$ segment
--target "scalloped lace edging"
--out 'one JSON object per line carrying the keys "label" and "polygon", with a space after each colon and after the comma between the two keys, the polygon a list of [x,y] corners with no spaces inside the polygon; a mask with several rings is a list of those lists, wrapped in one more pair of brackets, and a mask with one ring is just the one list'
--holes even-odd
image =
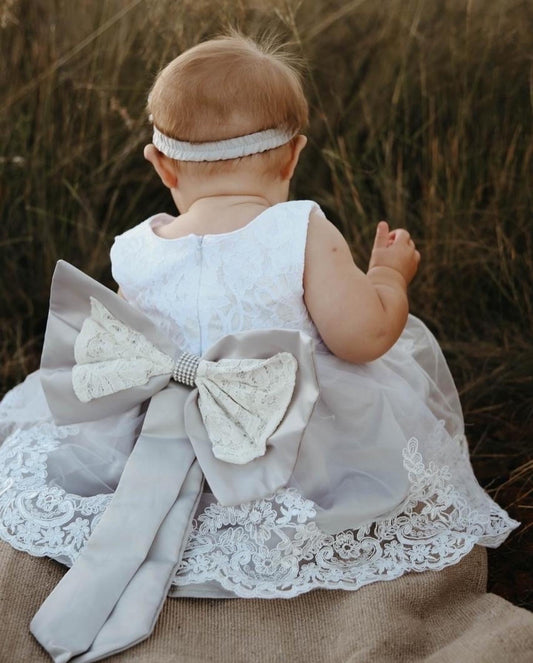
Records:
{"label": "scalloped lace edging", "polygon": [[47,485],[46,461],[49,454],[60,445],[63,439],[78,432],[78,426],[64,426],[58,427],[51,423],[42,423],[27,429],[18,429],[8,437],[0,447],[0,537],[15,548],[35,556],[48,556],[70,566],[85,544],[111,499],[111,493],[85,497],[69,493],[57,486]]}
{"label": "scalloped lace edging", "polygon": [[[354,530],[348,530],[332,535],[322,532],[314,522],[315,507],[294,489],[283,489],[270,497],[234,507],[223,507],[217,503],[207,506],[194,522],[182,562],[173,581],[174,587],[215,581],[240,597],[288,598],[317,588],[356,589],[379,580],[391,580],[409,571],[439,570],[460,560],[476,544],[497,547],[517,525],[479,486],[472,472],[464,438],[456,438],[455,450],[442,451],[444,429],[442,421],[428,445],[428,453],[433,459],[426,464],[414,437],[404,450],[404,462],[412,486],[406,499],[389,517]],[[66,437],[77,433],[77,426],[58,426],[43,422],[28,429],[18,429],[0,445],[0,537],[15,548],[36,556],[48,556],[68,565],[72,564],[85,544],[111,499],[111,493],[83,497],[47,484],[46,458]]]}
{"label": "scalloped lace edging", "polygon": [[[477,544],[498,547],[518,524],[486,495],[477,483],[472,473],[464,438],[456,438],[455,464],[458,475],[473,482],[463,490],[455,487],[449,465],[441,466],[432,461],[425,465],[416,439],[412,437],[403,453],[405,466],[408,471],[411,489],[405,501],[388,517],[360,528],[331,535],[322,532],[313,521],[316,512],[312,502],[305,499],[294,489],[281,490],[271,497],[235,507],[223,507],[218,504],[208,505],[195,522],[180,566],[173,581],[174,589],[191,584],[215,582],[240,597],[269,598],[289,598],[317,588],[354,590],[377,581],[394,579],[410,571],[440,570],[457,562]],[[441,421],[435,432],[433,447],[436,451],[445,429]]]}

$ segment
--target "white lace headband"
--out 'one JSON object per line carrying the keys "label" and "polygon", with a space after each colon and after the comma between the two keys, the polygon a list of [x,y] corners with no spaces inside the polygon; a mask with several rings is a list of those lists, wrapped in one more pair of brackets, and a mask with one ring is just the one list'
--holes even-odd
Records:
{"label": "white lace headband", "polygon": [[238,137],[218,141],[198,143],[193,143],[177,140],[169,137],[162,133],[154,126],[153,131],[153,144],[161,152],[170,158],[182,161],[191,161],[195,162],[224,160],[247,156],[276,148],[289,142],[296,134],[279,129],[270,129]]}

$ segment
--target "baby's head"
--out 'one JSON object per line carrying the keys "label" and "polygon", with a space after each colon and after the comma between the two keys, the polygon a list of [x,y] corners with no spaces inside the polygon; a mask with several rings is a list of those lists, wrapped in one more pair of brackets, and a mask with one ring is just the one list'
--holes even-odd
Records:
{"label": "baby's head", "polygon": [[[271,47],[263,47],[238,34],[204,42],[186,51],[167,65],[157,77],[148,98],[148,107],[154,126],[154,144],[166,154],[173,157],[178,172],[204,175],[252,168],[270,175],[282,170],[298,142],[298,134],[307,124],[308,108],[298,73],[283,54]],[[245,139],[250,143],[256,140],[275,147],[238,158],[213,159],[190,161],[188,157],[179,158],[180,151],[165,150],[166,141],[176,147],[175,141],[197,144],[216,142],[266,131],[275,130],[256,138]],[[226,154],[228,144],[220,143],[222,154]]]}

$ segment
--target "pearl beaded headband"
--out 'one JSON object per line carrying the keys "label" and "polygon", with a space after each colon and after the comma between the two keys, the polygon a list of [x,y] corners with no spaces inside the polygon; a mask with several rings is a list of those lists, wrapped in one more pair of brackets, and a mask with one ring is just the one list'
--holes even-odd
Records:
{"label": "pearl beaded headband", "polygon": [[224,160],[247,156],[276,148],[289,142],[296,134],[280,129],[270,129],[238,137],[218,141],[195,143],[180,141],[167,136],[161,132],[154,125],[153,132],[153,144],[161,152],[170,158],[182,161],[191,161],[195,162]]}

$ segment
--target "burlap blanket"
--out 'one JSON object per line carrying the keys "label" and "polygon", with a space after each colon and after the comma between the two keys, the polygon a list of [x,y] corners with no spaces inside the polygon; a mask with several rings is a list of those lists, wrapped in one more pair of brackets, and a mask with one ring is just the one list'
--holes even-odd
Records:
{"label": "burlap blanket", "polygon": [[[134,648],[106,660],[137,663],[278,663],[351,663],[420,661],[449,663],[524,663],[533,661],[533,614],[512,605],[498,596],[486,593],[486,549],[476,547],[461,563],[439,572],[412,573],[397,580],[377,583],[354,592],[334,591],[316,591],[290,600],[240,600],[168,599],[152,637]],[[51,560],[33,558],[0,542],[0,661],[14,663],[46,663],[48,657],[29,633],[28,626],[33,615],[64,572],[64,568]]]}

